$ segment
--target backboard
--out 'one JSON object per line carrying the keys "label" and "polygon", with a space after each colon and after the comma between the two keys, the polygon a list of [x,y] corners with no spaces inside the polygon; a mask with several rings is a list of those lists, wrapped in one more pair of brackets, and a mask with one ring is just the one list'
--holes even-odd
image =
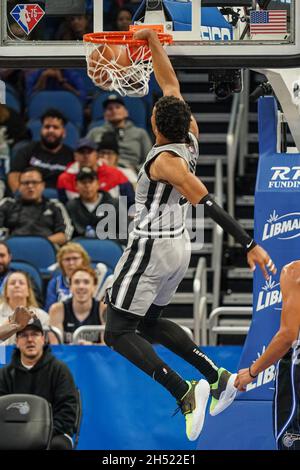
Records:
{"label": "backboard", "polygon": [[[167,47],[167,51],[176,67],[210,67],[217,68],[250,67],[255,68],[266,67],[271,68],[300,67],[300,0],[132,0],[127,2],[133,14],[133,21],[137,23],[164,24],[165,31],[173,33],[174,43]],[[60,66],[83,66],[85,62],[82,40],[82,32],[116,30],[115,13],[115,0],[0,0],[0,63],[1,67]]]}

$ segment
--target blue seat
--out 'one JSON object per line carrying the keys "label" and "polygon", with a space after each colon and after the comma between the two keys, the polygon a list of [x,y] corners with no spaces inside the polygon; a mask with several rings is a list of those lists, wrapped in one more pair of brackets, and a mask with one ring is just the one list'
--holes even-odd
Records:
{"label": "blue seat", "polygon": [[6,105],[14,110],[18,113],[22,112],[21,111],[21,105],[16,95],[11,92],[7,90],[6,91]]}
{"label": "blue seat", "polygon": [[86,250],[89,255],[91,259],[92,263],[102,262],[110,269],[109,274],[113,271],[123,252],[123,250],[120,245],[116,242],[111,240],[103,240],[87,238],[81,237],[77,237],[73,241],[78,243]]}
{"label": "blue seat", "polygon": [[30,277],[32,279],[33,279],[37,287],[38,287],[41,293],[43,290],[43,282],[40,274],[36,267],[30,263],[22,261],[15,260],[10,263],[10,268],[14,269],[13,270],[26,272]]}
{"label": "blue seat", "polygon": [[39,271],[41,275],[45,275],[49,274],[48,267],[56,262],[56,253],[54,245],[47,239],[39,236],[15,236],[8,238],[7,243],[11,251],[13,259],[24,261],[32,264]]}
{"label": "blue seat", "polygon": [[[75,149],[78,141],[80,137],[80,134],[78,128],[72,122],[68,121],[66,125],[66,136],[64,140],[64,143],[73,149]],[[40,141],[41,135],[40,137],[40,132],[42,125],[40,119],[33,119],[35,120],[30,120],[27,124],[27,128],[31,130],[32,135],[32,139],[35,141]]]}
{"label": "blue seat", "polygon": [[58,191],[54,188],[45,188],[43,192],[43,196],[48,199],[57,199],[59,198],[58,193]]}
{"label": "blue seat", "polygon": [[94,97],[92,96],[99,92],[99,88],[95,85],[88,75],[86,69],[81,69],[72,69],[78,74],[79,74],[83,81],[88,97],[89,98]]}
{"label": "blue seat", "polygon": [[[126,96],[122,97],[129,114],[129,118],[133,121],[136,126],[141,127],[145,129],[147,128],[147,116],[146,107],[144,101],[140,98],[134,98]],[[104,112],[103,107],[103,103],[112,92],[102,92],[96,97],[92,103],[92,107],[91,112],[92,122],[103,118],[103,114]]]}
{"label": "blue seat", "polygon": [[28,119],[38,119],[49,109],[57,109],[65,116],[67,120],[71,122],[79,129],[81,129],[83,124],[83,107],[81,102],[72,92],[58,91],[42,91],[34,94],[30,99],[28,106]]}

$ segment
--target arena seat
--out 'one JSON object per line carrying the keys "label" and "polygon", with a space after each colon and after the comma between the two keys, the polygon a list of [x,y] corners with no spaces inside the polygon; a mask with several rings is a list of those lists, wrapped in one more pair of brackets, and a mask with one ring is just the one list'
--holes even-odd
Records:
{"label": "arena seat", "polygon": [[45,188],[43,192],[43,196],[46,198],[51,199],[57,199],[59,198],[57,189],[53,188]]}
{"label": "arena seat", "polygon": [[[134,98],[126,96],[122,98],[129,113],[129,118],[133,121],[136,126],[141,127],[145,129],[147,128],[147,116],[146,107],[144,101],[140,98]],[[103,103],[112,92],[103,92],[96,97],[92,103],[91,116],[92,114],[92,122],[103,118]],[[117,94],[116,92],[112,94]]]}
{"label": "arena seat", "polygon": [[21,105],[18,99],[15,94],[7,90],[6,93],[6,105],[14,110],[18,113],[22,112],[21,111]]}
{"label": "arena seat", "polygon": [[[75,149],[75,148],[80,137],[80,134],[78,128],[75,124],[70,121],[68,121],[66,125],[66,136],[64,140],[64,144],[67,145],[73,149]],[[32,135],[32,139],[35,141],[40,141],[41,136],[40,135],[42,124],[40,120],[41,119],[32,119],[34,120],[30,120],[27,124],[27,128],[31,131]]]}
{"label": "arena seat", "polygon": [[53,422],[51,406],[45,399],[38,396],[26,394],[11,394],[0,397],[0,450],[43,450],[48,449],[51,440],[53,427]]}
{"label": "arena seat", "polygon": [[41,275],[45,275],[49,274],[48,267],[56,262],[56,253],[54,245],[47,239],[42,237],[36,236],[16,236],[8,238],[7,243],[11,251],[13,259],[21,260],[30,263],[37,268]]}
{"label": "arena seat", "polygon": [[[105,264],[109,268],[113,271],[123,252],[121,246],[117,243],[111,240],[103,240],[86,238],[82,237],[74,238],[73,241],[80,244],[88,253],[91,259],[92,263],[96,263],[100,262]],[[112,271],[108,271],[109,274]]]}
{"label": "arena seat", "polygon": [[58,91],[42,91],[34,94],[30,99],[28,106],[28,119],[38,119],[50,108],[54,108],[60,111],[65,116],[67,120],[73,123],[79,129],[81,129],[83,125],[83,109],[81,101],[72,92]]}

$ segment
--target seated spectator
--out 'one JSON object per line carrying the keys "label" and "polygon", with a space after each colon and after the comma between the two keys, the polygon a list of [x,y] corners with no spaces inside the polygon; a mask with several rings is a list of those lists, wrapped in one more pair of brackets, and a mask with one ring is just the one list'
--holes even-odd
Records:
{"label": "seated spectator", "polygon": [[[88,167],[83,167],[76,176],[76,188],[80,196],[68,202],[66,207],[69,213],[75,232],[75,236],[85,236],[90,238],[97,237],[103,239],[105,234],[110,239],[118,240],[126,244],[127,242],[127,233],[126,229],[127,219],[127,207],[125,207],[121,227],[119,221],[119,205],[118,201],[112,198],[109,193],[103,191],[99,191],[99,186],[97,173]],[[105,226],[106,232],[102,234],[96,232],[98,223],[104,219],[110,226]],[[107,205],[111,205],[112,211],[108,214]],[[125,232],[124,235],[119,233],[120,227]]]}
{"label": "seated spectator", "polygon": [[67,17],[65,21],[61,24],[56,34],[55,39],[68,41],[73,40],[82,40],[84,34],[91,32],[93,30],[92,17],[89,15],[78,15],[74,16]]}
{"label": "seated spectator", "polygon": [[[17,307],[28,307],[37,317],[40,320],[44,327],[48,326],[49,322],[49,315],[43,310],[39,308],[32,287],[29,277],[25,272],[16,271],[10,274],[9,274],[5,282],[2,296],[0,302],[0,325],[7,324],[10,316],[11,316]],[[13,344],[15,341],[15,336],[11,336],[4,344]]]}
{"label": "seated spectator", "polygon": [[10,148],[18,142],[24,140],[30,139],[30,134],[27,128],[26,129],[25,121],[22,116],[13,109],[5,105],[0,103],[0,127],[4,127],[7,140]]}
{"label": "seated spectator", "polygon": [[66,121],[64,117],[59,111],[49,109],[41,118],[42,123],[41,134],[41,142],[33,142],[19,151],[11,163],[11,168],[8,177],[8,181],[11,191],[16,192],[19,188],[19,178],[22,171],[29,166],[35,167],[41,171],[47,188],[56,188],[57,178],[67,167],[73,160],[73,150],[69,147],[63,144],[63,140],[66,134],[65,127]]}
{"label": "seated spectator", "polygon": [[135,188],[137,181],[137,174],[135,170],[131,167],[127,166],[123,163],[119,165],[119,148],[117,138],[115,133],[107,133],[103,134],[102,138],[98,146],[98,154],[100,159],[101,159],[109,166],[117,168],[123,173],[124,173],[133,186]]}
{"label": "seated spectator", "polygon": [[126,196],[129,204],[130,205],[134,204],[134,192],[131,184],[125,175],[117,169],[110,167],[100,160],[99,159],[95,143],[86,138],[83,138],[78,142],[77,149],[75,153],[75,158],[76,162],[69,166],[64,173],[61,174],[58,179],[57,186],[60,200],[63,202],[78,196],[78,192],[76,188],[76,176],[82,167],[90,167],[97,173],[99,182],[99,190],[105,191],[109,191],[113,189],[119,189],[119,195]]}
{"label": "seated spectator", "polygon": [[11,394],[31,394],[39,396],[45,399],[51,404],[53,416],[53,433],[50,445],[50,450],[71,450],[73,446],[72,437],[75,432],[75,428],[78,404],[77,401],[77,392],[72,375],[67,365],[55,358],[52,354],[49,345],[45,345],[45,338],[42,323],[37,319],[30,323],[23,329],[17,333],[16,343],[17,347],[13,352],[11,362],[0,370],[0,396]]}
{"label": "seated spectator", "polygon": [[[50,325],[59,328],[64,337],[64,342],[68,344],[73,342],[73,335],[76,329],[82,326],[91,325],[104,325],[104,312],[105,308],[103,303],[94,299],[94,295],[97,284],[97,277],[95,271],[90,268],[86,267],[76,269],[71,276],[70,289],[73,297],[65,301],[53,304],[49,311],[50,320],[49,321]],[[93,341],[81,340],[80,344],[86,344],[99,343],[99,334]],[[103,342],[103,335],[102,333],[100,342]]]}
{"label": "seated spectator", "polygon": [[69,216],[64,206],[57,200],[49,200],[42,196],[45,186],[42,174],[38,169],[29,167],[20,173],[20,195],[16,198],[5,198],[0,201],[0,230],[10,236],[24,236],[28,235],[45,237],[54,244],[62,245],[71,237],[73,230]]}
{"label": "seated spectator", "polygon": [[[12,256],[8,245],[4,242],[0,240],[0,295],[2,295],[5,282],[10,273],[17,271],[11,268],[10,264],[12,260]],[[30,276],[30,281],[34,291],[34,293],[39,305],[43,304],[42,303],[42,298],[40,290],[33,279]]]}
{"label": "seated spectator", "polygon": [[129,27],[132,22],[132,12],[129,7],[124,6],[119,9],[116,16],[115,23],[113,30],[118,31],[129,31]]}
{"label": "seated spectator", "polygon": [[0,80],[4,81],[6,85],[9,85],[10,89],[10,91],[14,93],[18,98],[19,100],[23,101],[24,96],[25,80],[25,73],[24,69],[7,68],[1,68],[0,71]]}
{"label": "seated spectator", "polygon": [[67,91],[74,94],[84,102],[86,99],[86,91],[83,79],[79,73],[74,70],[64,69],[51,68],[47,69],[40,69],[29,72],[26,75],[26,94],[29,99],[34,93],[47,90],[50,91]]}
{"label": "seated spectator", "polygon": [[[73,242],[69,242],[59,249],[57,256],[57,260],[61,273],[54,276],[48,283],[45,306],[45,310],[48,312],[52,304],[66,300],[71,297],[70,286],[70,278],[74,270],[82,266],[90,266],[90,259],[87,253],[81,245]],[[0,257],[1,255],[1,244],[0,246]],[[0,261],[1,263],[1,256]]]}
{"label": "seated spectator", "polygon": [[119,147],[120,163],[123,163],[128,166],[129,165],[136,169],[140,167],[144,161],[149,151],[153,147],[148,133],[143,129],[135,126],[128,118],[128,111],[122,98],[117,95],[112,94],[103,102],[104,116],[106,122],[102,126],[91,129],[87,136],[87,137],[98,144],[101,140],[104,133],[111,132],[116,133]]}

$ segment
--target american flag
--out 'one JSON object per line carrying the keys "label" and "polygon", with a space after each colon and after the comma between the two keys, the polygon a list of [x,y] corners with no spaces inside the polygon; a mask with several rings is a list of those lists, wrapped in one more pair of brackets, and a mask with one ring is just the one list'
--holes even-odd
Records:
{"label": "american flag", "polygon": [[268,11],[250,11],[250,34],[279,34],[287,33],[287,11],[283,10],[272,10]]}

